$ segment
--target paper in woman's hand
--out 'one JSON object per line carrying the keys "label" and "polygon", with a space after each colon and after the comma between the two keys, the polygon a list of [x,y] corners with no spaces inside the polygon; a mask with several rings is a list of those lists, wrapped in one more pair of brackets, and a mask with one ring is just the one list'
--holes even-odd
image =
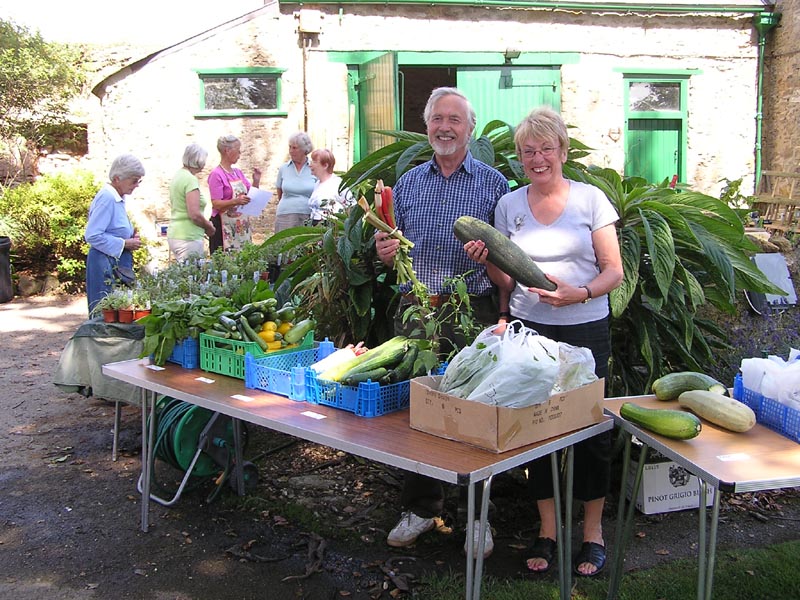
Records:
{"label": "paper in woman's hand", "polygon": [[272,196],[272,193],[260,189],[252,186],[246,195],[250,198],[250,203],[238,207],[239,214],[246,216],[259,216],[264,210]]}

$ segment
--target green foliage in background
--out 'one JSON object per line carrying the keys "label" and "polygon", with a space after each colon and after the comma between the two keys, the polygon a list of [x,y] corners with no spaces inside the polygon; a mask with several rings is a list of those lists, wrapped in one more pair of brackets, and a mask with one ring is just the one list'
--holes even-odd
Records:
{"label": "green foliage in background", "polygon": [[89,248],[83,238],[90,204],[99,188],[92,175],[86,172],[43,176],[33,183],[20,185],[12,188],[0,188],[0,234],[12,238],[13,266],[16,272],[25,271],[38,276],[50,273],[56,274],[60,282],[70,291],[83,290],[85,275],[85,258]]}
{"label": "green foliage in background", "polygon": [[31,32],[28,28],[0,19],[0,140],[7,141],[22,137],[30,142],[41,143],[50,131],[59,124],[65,122],[70,102],[80,91],[85,81],[85,74],[81,67],[83,60],[77,47],[44,41],[40,34]]}

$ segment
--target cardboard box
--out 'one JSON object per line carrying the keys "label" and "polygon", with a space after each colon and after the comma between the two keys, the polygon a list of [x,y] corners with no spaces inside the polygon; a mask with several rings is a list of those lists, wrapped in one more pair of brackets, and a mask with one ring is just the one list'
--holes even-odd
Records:
{"label": "cardboard box", "polygon": [[445,438],[464,442],[481,448],[500,453],[576,430],[603,421],[604,380],[599,380],[572,391],[552,396],[544,404],[523,408],[513,408],[499,407],[462,399],[437,391],[442,376],[428,376],[412,379],[410,393],[410,424],[412,428]]}
{"label": "cardboard box", "polygon": [[[644,467],[639,491],[635,504],[637,509],[644,514],[654,514],[698,508],[700,504],[700,480],[673,461],[666,460],[658,462],[648,462]],[[632,458],[629,467],[626,496],[631,501],[631,494],[638,465],[638,461]],[[712,506],[714,495],[714,488],[709,486],[707,496],[707,506]]]}

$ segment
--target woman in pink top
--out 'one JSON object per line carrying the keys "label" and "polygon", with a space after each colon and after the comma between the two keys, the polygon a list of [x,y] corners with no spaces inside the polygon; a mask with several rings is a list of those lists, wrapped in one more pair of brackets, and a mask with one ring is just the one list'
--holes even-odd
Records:
{"label": "woman in pink top", "polygon": [[[237,208],[250,202],[247,193],[252,185],[240,169],[234,167],[241,154],[241,141],[233,135],[219,137],[216,147],[220,153],[220,164],[212,170],[207,179],[212,206],[212,215],[211,220],[216,229],[215,235],[210,238],[209,250],[211,254],[220,247],[226,250],[241,248],[243,244],[251,240],[251,232],[249,218],[240,214]],[[261,176],[261,170],[254,167],[252,186],[258,187]]]}

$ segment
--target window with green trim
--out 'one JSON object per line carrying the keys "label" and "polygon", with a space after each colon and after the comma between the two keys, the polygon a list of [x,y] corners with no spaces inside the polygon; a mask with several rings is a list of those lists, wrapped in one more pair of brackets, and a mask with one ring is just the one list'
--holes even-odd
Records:
{"label": "window with green trim", "polygon": [[200,82],[200,116],[286,116],[286,111],[282,109],[281,86],[281,77],[285,69],[262,67],[244,67],[214,70],[202,69],[197,70]]}

